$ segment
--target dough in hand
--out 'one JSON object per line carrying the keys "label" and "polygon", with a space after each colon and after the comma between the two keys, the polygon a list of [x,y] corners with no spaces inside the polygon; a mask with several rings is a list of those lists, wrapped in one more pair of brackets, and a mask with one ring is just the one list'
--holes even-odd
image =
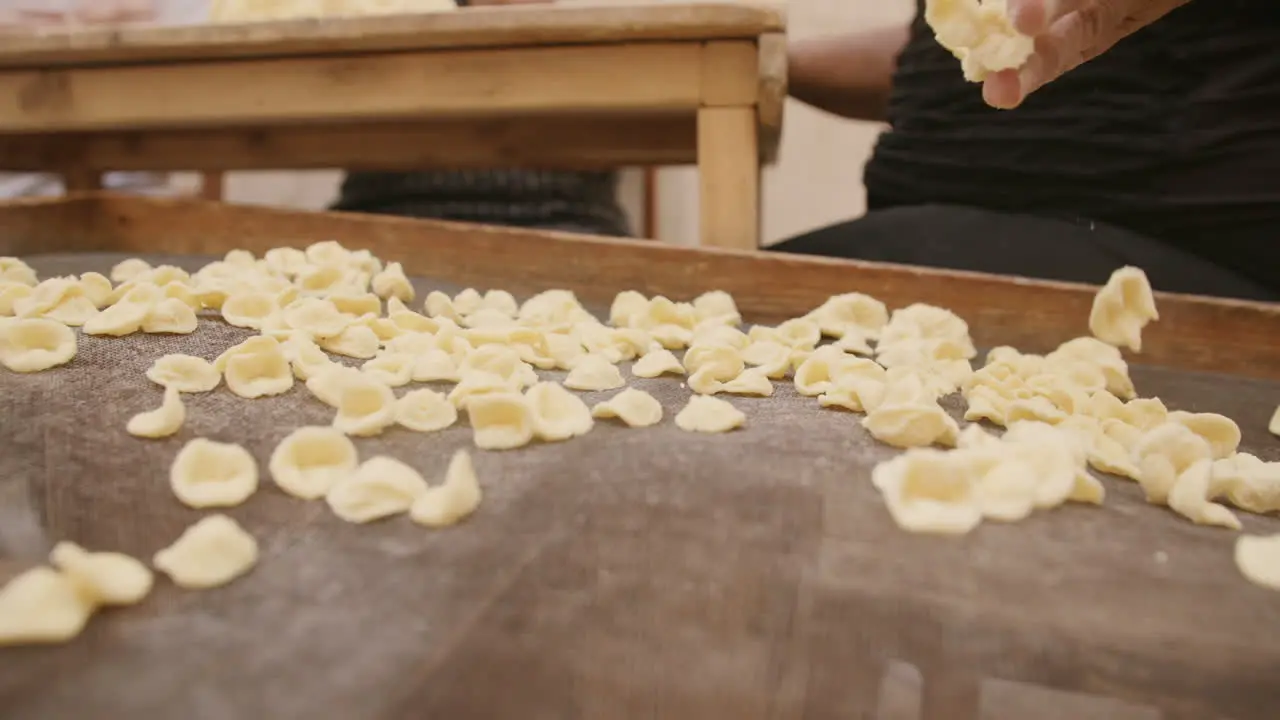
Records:
{"label": "dough in hand", "polygon": [[536,422],[528,401],[517,392],[499,392],[472,397],[466,407],[474,433],[474,441],[477,447],[488,450],[507,450],[522,447],[532,441],[536,431]]}
{"label": "dough in hand", "polygon": [[1269,536],[1242,535],[1237,539],[1234,552],[1234,559],[1239,570],[1247,579],[1257,585],[1273,590],[1280,591],[1280,534]]}
{"label": "dough in hand", "polygon": [[525,397],[534,418],[535,436],[544,441],[560,441],[587,434],[592,428],[594,423],[590,409],[581,399],[555,382],[541,382],[530,388],[526,393]]}
{"label": "dough in hand", "polygon": [[577,360],[564,382],[564,387],[584,391],[602,391],[616,389],[625,386],[625,381],[617,367],[612,364],[602,356],[597,354],[586,354]]}
{"label": "dough in hand", "polygon": [[427,483],[416,470],[402,462],[387,456],[375,456],[361,464],[354,472],[339,480],[327,493],[326,501],[335,514],[347,522],[356,523],[365,523],[408,511],[417,499],[427,491]]}
{"label": "dough in hand", "polygon": [[17,576],[0,589],[0,646],[55,643],[65,642],[77,636],[83,629],[94,611],[94,605],[72,578],[49,567],[36,567]]}
{"label": "dough in hand", "polygon": [[1118,347],[1127,347],[1134,352],[1140,352],[1142,347],[1141,332],[1148,323],[1159,319],[1151,286],[1145,273],[1139,268],[1128,266],[1115,270],[1104,287],[1099,290],[1094,299],[1089,319],[1090,332],[1099,340]]}
{"label": "dough in hand", "polygon": [[258,470],[255,460],[247,450],[239,445],[197,438],[188,442],[176,456],[170,470],[170,486],[180,501],[192,508],[224,507],[240,505],[257,490]]}
{"label": "dough in hand", "polygon": [[19,319],[0,324],[0,363],[11,371],[23,373],[40,372],[69,362],[75,357],[77,349],[76,337],[73,331],[61,323],[45,319]]}
{"label": "dough in hand", "polygon": [[209,361],[194,356],[178,354],[168,354],[157,359],[146,373],[148,379],[166,388],[173,388],[183,393],[204,393],[215,389],[221,381],[221,374]]}
{"label": "dough in hand", "polygon": [[438,431],[453,425],[458,419],[458,410],[443,394],[427,389],[417,389],[409,392],[397,400],[395,410],[396,422],[407,429],[425,433]]}
{"label": "dough in hand", "polygon": [[259,551],[256,540],[227,515],[215,514],[203,518],[187,528],[175,542],[154,555],[153,566],[170,577],[176,585],[189,589],[206,589],[224,585],[248,572],[257,563]]}
{"label": "dough in hand", "polygon": [[358,454],[355,445],[347,435],[335,427],[300,427],[282,439],[271,455],[268,468],[274,482],[287,493],[295,497],[310,500],[322,497],[335,485],[355,471],[358,464]]}
{"label": "dough in hand", "polygon": [[173,435],[180,429],[185,420],[186,413],[178,388],[170,386],[165,389],[161,406],[157,409],[140,413],[130,419],[126,428],[128,433],[137,437],[158,439]]}
{"label": "dough in hand", "polygon": [[746,418],[742,412],[725,400],[703,395],[694,395],[675,418],[676,425],[681,429],[690,432],[713,433],[723,433],[744,426]]}
{"label": "dough in hand", "polygon": [[414,522],[427,527],[438,528],[454,525],[472,514],[478,507],[482,499],[482,492],[469,453],[460,449],[451,460],[443,483],[430,488],[416,499],[410,510],[410,517]]}
{"label": "dough in hand", "polygon": [[141,602],[153,587],[153,572],[139,560],[125,554],[108,552],[89,552],[74,543],[64,541],[57,544],[51,552],[50,562],[79,586],[82,595],[95,605],[132,605]]}
{"label": "dough in hand", "polygon": [[933,31],[939,44],[950,51],[960,62],[965,79],[971,82],[982,82],[991,72],[1020,68],[1034,52],[1034,39],[1016,31],[1007,12],[1007,0],[927,0],[925,7],[925,20]]}
{"label": "dough in hand", "polygon": [[618,418],[631,427],[647,427],[658,424],[664,415],[663,408],[659,401],[648,393],[634,388],[628,388],[606,401],[599,403],[592,408],[592,415],[597,418]]}

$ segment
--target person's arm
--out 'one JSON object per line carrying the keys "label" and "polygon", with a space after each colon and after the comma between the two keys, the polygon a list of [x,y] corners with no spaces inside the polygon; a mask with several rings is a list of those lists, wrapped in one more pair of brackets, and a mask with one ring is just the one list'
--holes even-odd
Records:
{"label": "person's arm", "polygon": [[905,25],[795,42],[789,50],[789,92],[795,98],[822,110],[851,119],[884,121],[898,55],[908,42],[909,26]]}

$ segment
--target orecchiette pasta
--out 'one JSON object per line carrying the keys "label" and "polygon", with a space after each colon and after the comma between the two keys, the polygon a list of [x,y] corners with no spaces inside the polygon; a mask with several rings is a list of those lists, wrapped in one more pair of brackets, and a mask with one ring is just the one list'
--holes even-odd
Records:
{"label": "orecchiette pasta", "polygon": [[745,414],[727,401],[705,395],[694,395],[676,416],[675,421],[679,428],[688,432],[711,433],[723,433],[742,427],[746,420]]}
{"label": "orecchiette pasta", "polygon": [[417,497],[409,511],[410,517],[415,523],[432,528],[440,528],[454,525],[472,514],[479,506],[483,496],[469,453],[461,449],[452,458],[442,483],[429,489]]}
{"label": "orecchiette pasta", "polygon": [[397,423],[406,428],[418,432],[434,432],[449,427],[458,420],[458,410],[443,394],[427,389],[412,390],[397,400],[395,414]]}
{"label": "orecchiette pasta", "polygon": [[157,409],[140,413],[132,417],[127,424],[127,432],[133,436],[148,438],[161,438],[173,435],[181,428],[186,416],[185,408],[181,400],[178,388],[170,386],[165,389],[161,406]]}
{"label": "orecchiette pasta", "polygon": [[634,388],[628,388],[606,401],[599,403],[592,408],[592,415],[597,418],[617,418],[631,427],[647,427],[658,424],[664,415],[662,405],[650,394]]}
{"label": "orecchiette pasta", "polygon": [[533,417],[535,434],[540,439],[546,441],[559,441],[586,434],[591,430],[594,424],[590,410],[582,400],[557,383],[551,382],[541,382],[530,388],[526,393],[525,397]]}
{"label": "orecchiette pasta", "polygon": [[337,393],[337,412],[333,421],[333,426],[349,435],[366,437],[376,435],[395,423],[396,397],[388,385],[363,373],[338,375],[339,385]]}
{"label": "orecchiette pasta", "polygon": [[227,515],[215,514],[203,518],[185,530],[174,543],[157,553],[153,559],[153,565],[170,577],[177,586],[190,589],[205,589],[224,585],[248,572],[257,563],[259,550],[256,540]]}
{"label": "orecchiette pasta", "polygon": [[1090,331],[1096,338],[1113,345],[1126,347],[1135,352],[1141,352],[1141,332],[1148,323],[1159,319],[1151,286],[1145,273],[1138,268],[1126,266],[1116,270],[1094,298],[1089,320]]}
{"label": "orecchiette pasta", "polygon": [[665,374],[673,374],[682,375],[685,371],[679,359],[670,350],[660,348],[648,352],[637,360],[630,370],[635,377],[646,378],[655,378]]}
{"label": "orecchiette pasta", "polygon": [[355,471],[358,464],[357,449],[348,436],[336,428],[312,426],[299,428],[281,440],[270,457],[268,469],[276,485],[289,495],[308,500],[323,497],[335,484]]}
{"label": "orecchiette pasta", "polygon": [[249,399],[282,394],[293,388],[294,378],[292,367],[279,343],[274,339],[263,336],[257,336],[228,350],[215,361],[215,367],[222,363],[224,377],[228,388],[237,395]]}
{"label": "orecchiette pasta", "polygon": [[240,505],[257,490],[258,470],[252,455],[240,445],[211,441],[201,437],[188,442],[176,456],[170,470],[170,487],[180,501],[193,508],[223,507]]}
{"label": "orecchiette pasta", "polygon": [[409,511],[417,499],[427,492],[427,483],[416,470],[402,462],[388,456],[375,456],[361,464],[354,472],[339,480],[326,494],[326,502],[336,515],[347,522],[356,523],[366,523]]}
{"label": "orecchiette pasta", "polygon": [[509,450],[524,446],[534,439],[537,427],[536,420],[527,400],[516,392],[498,392],[471,397],[466,406],[474,434],[474,441],[477,447],[487,450]]}
{"label": "orecchiette pasta", "polygon": [[180,299],[167,297],[161,299],[153,305],[144,318],[140,327],[143,332],[154,334],[191,334],[198,328],[198,319],[194,311],[187,303]]}
{"label": "orecchiette pasta", "polygon": [[1244,535],[1237,539],[1234,551],[1234,560],[1242,575],[1255,584],[1270,589],[1280,591],[1280,534],[1269,536],[1260,536]]}
{"label": "orecchiette pasta", "polygon": [[28,373],[44,371],[70,362],[76,356],[77,344],[74,332],[63,324],[47,319],[16,319],[0,325],[0,363],[13,372]]}
{"label": "orecchiette pasta", "polygon": [[110,552],[89,552],[72,542],[63,541],[55,545],[50,555],[50,563],[75,582],[83,597],[94,605],[120,606],[138,604],[152,589],[154,578],[152,572],[143,563],[128,555]]}
{"label": "orecchiette pasta", "polygon": [[77,582],[67,575],[48,567],[35,567],[13,578],[0,591],[0,646],[11,645],[42,644],[65,642],[77,636],[83,629],[94,611],[93,603],[85,596]]}
{"label": "orecchiette pasta", "polygon": [[415,295],[413,287],[406,276],[401,264],[397,262],[387,263],[384,269],[373,277],[371,286],[374,293],[385,299],[394,297],[404,302],[412,302]]}
{"label": "orecchiette pasta", "polygon": [[366,325],[358,324],[351,324],[336,336],[318,339],[319,346],[326,351],[335,354],[358,359],[370,359],[376,355],[380,347],[381,343],[375,332]]}
{"label": "orecchiette pasta", "polygon": [[577,390],[588,391],[600,391],[616,389],[625,386],[625,381],[617,367],[610,363],[602,356],[595,354],[587,354],[578,359],[569,373],[564,382],[565,387]]}

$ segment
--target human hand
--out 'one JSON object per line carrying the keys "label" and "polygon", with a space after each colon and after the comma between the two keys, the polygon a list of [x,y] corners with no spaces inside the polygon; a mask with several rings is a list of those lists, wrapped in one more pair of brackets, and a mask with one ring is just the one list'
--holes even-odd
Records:
{"label": "human hand", "polygon": [[1008,0],[1008,12],[1016,30],[1035,39],[1035,51],[1020,69],[999,71],[988,76],[983,87],[984,98],[990,106],[1005,109],[1014,108],[1023,102],[1028,95],[1073,69],[1107,51],[1122,39],[1157,20],[1191,0]]}

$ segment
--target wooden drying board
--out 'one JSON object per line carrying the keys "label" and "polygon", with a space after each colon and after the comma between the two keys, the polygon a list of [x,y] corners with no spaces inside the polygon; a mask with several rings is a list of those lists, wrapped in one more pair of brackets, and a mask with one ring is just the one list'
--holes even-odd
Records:
{"label": "wooden drying board", "polygon": [[[901,660],[921,668],[925,720],[975,720],[983,677],[1124,700],[1179,718],[1270,719],[1280,697],[1280,596],[1248,585],[1230,564],[1230,532],[1194,526],[1141,502],[1133,483],[1109,482],[1105,508],[1064,508],[1015,525],[989,524],[962,540],[911,536],[895,529],[865,479],[869,463],[892,452],[866,443],[851,416],[817,410],[784,388],[772,400],[750,403],[747,431],[709,440],[658,427],[652,435],[605,426],[574,442],[476,458],[491,498],[473,523],[433,538],[394,522],[355,530],[334,521],[322,504],[298,504],[265,487],[239,514],[265,541],[261,570],[224,590],[186,595],[165,585],[143,607],[101,617],[69,648],[0,651],[0,712],[91,718],[115,712],[212,717],[465,717],[866,718],[886,661]],[[1043,350],[1082,332],[1092,288],[862,263],[679,248],[392,218],[308,214],[182,201],[86,196],[0,206],[0,254],[107,252],[217,255],[331,238],[405,264],[410,274],[525,294],[550,287],[568,288],[599,309],[621,288],[685,298],[716,287],[733,293],[750,321],[797,316],[833,293],[860,290],[896,306],[922,300],[953,308],[970,321],[977,343]],[[84,475],[46,474],[37,503],[58,535],[148,554],[196,516],[174,504],[152,476],[162,446],[124,438],[116,453],[95,453],[76,444],[86,429],[40,418],[42,404],[67,392],[108,393],[95,379],[68,375],[66,390],[11,395],[28,422],[9,422],[5,446],[40,463],[69,462]],[[1133,368],[1140,386],[1185,407],[1221,410],[1241,421],[1247,449],[1277,460],[1280,448],[1261,428],[1280,387],[1277,306],[1161,295],[1162,321],[1147,330],[1143,359],[1183,370]],[[234,413],[235,398],[191,397],[191,423],[202,432],[229,433],[251,420],[213,413],[207,401]],[[1048,715],[1068,701],[1045,697],[991,718],[1150,717],[1096,712]],[[461,428],[449,438],[412,440],[436,471],[448,454],[439,445],[467,441]],[[77,421],[88,428],[126,416],[104,402],[84,402]],[[1243,517],[1251,532],[1280,531],[1276,519]],[[261,457],[281,429],[244,440]],[[796,414],[766,433],[773,406]],[[1212,369],[1269,380],[1191,373]],[[140,388],[130,411],[154,401]],[[814,456],[796,447],[826,447]]]}
{"label": "wooden drying board", "polygon": [[212,170],[333,168],[397,170],[464,167],[522,166],[584,168],[697,163],[701,178],[702,245],[755,249],[759,243],[759,168],[778,148],[786,81],[785,21],[779,10],[728,3],[678,5],[616,4],[598,7],[531,7],[475,8],[426,15],[164,28],[86,29],[6,37],[0,47],[0,170],[61,172],[74,189],[96,189],[95,179],[108,170]]}

